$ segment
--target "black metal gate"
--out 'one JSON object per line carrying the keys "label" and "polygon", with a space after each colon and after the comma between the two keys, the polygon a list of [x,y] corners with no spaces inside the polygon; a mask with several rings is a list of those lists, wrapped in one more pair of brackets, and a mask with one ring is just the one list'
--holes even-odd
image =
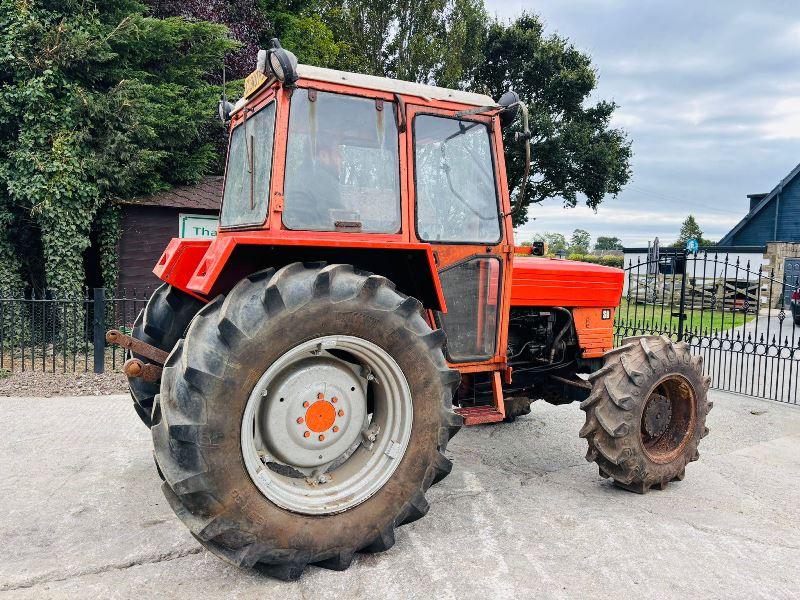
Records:
{"label": "black metal gate", "polygon": [[742,264],[738,257],[703,254],[689,256],[683,251],[672,251],[656,260],[630,261],[625,267],[625,286],[615,322],[615,342],[620,343],[623,338],[638,335],[661,334],[689,343],[693,353],[703,355],[706,372],[712,377],[712,388],[797,404],[800,376],[800,330],[791,312],[791,296],[800,284],[800,271],[788,268],[782,278],[776,278],[773,269],[747,262]]}

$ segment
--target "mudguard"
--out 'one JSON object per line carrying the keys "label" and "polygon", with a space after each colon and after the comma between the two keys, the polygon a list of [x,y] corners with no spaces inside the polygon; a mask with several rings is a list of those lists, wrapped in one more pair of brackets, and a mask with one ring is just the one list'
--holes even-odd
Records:
{"label": "mudguard", "polygon": [[401,291],[418,298],[426,308],[446,312],[446,306],[431,245],[422,243],[394,243],[377,245],[369,242],[356,241],[333,245],[327,240],[317,240],[267,237],[254,233],[224,235],[212,240],[172,239],[153,270],[154,274],[162,280],[196,297],[208,300],[221,293],[226,293],[240,280],[251,273],[269,266],[279,267],[294,261],[322,261],[353,264],[391,279]]}

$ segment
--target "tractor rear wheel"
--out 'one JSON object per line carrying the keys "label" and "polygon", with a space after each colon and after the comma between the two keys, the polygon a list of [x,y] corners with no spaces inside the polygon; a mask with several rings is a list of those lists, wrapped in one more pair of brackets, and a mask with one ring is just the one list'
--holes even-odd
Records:
{"label": "tractor rear wheel", "polygon": [[204,547],[232,564],[256,568],[281,579],[297,579],[308,563],[339,570],[347,568],[355,552],[378,552],[393,546],[395,527],[418,519],[428,512],[425,490],[450,472],[451,462],[442,454],[448,441],[448,428],[461,423],[450,403],[460,375],[447,367],[442,351],[443,331],[432,331],[422,316],[420,302],[397,292],[386,278],[357,271],[348,265],[305,265],[296,263],[277,270],[269,269],[252,275],[202,309],[166,363],[153,414],[152,431],[156,460],[164,477],[163,491],[173,509]]}
{"label": "tractor rear wheel", "polygon": [[605,354],[605,365],[589,377],[593,384],[590,396],[580,404],[586,415],[586,422],[580,433],[588,442],[587,460],[597,462],[602,477],[611,477],[620,487],[643,494],[655,486],[662,489],[671,481],[684,479],[686,464],[699,458],[697,445],[708,432],[705,423],[707,414],[713,404],[706,399],[710,381],[702,372],[702,356],[692,356],[687,343],[675,343],[665,336],[657,337],[643,337]]}
{"label": "tractor rear wheel", "polygon": [[[165,283],[152,294],[145,308],[137,316],[131,336],[167,352],[171,351],[179,339],[183,337],[191,320],[204,304],[200,301]],[[134,409],[147,427],[151,427],[151,416],[154,398],[159,390],[160,381],[150,382],[137,377],[129,377],[128,382],[131,395],[134,401]],[[149,360],[138,356],[146,362]]]}

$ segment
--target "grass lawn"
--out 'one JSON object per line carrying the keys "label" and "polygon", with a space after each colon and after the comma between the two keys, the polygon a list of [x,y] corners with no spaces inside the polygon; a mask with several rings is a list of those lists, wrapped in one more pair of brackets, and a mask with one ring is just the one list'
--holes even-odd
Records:
{"label": "grass lawn", "polygon": [[[618,307],[616,319],[618,323],[625,323],[632,327],[641,322],[643,328],[653,332],[678,331],[679,318],[671,315],[678,312],[678,305],[671,306],[664,304],[662,313],[662,305],[629,303],[624,298]],[[684,325],[685,331],[715,331],[728,330],[753,320],[756,315],[750,313],[746,314],[729,310],[724,311],[686,307]]]}

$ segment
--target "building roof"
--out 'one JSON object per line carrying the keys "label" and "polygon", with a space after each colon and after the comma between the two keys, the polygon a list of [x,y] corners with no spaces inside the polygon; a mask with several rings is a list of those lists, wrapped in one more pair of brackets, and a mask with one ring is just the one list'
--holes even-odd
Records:
{"label": "building roof", "polygon": [[[721,239],[718,245],[723,246],[730,244],[736,233],[746,226],[756,215],[774,200],[787,184],[800,174],[800,163],[794,169],[775,186],[772,191],[764,196],[748,213],[742,220]],[[749,195],[748,198],[756,197],[758,195]]]}
{"label": "building roof", "polygon": [[195,210],[219,210],[221,202],[222,193],[223,177],[219,176],[207,176],[200,183],[193,185],[183,185],[174,187],[170,189],[161,191],[149,196],[119,200],[115,203],[122,205],[149,206]]}
{"label": "building roof", "polygon": [[[729,246],[715,245],[713,246],[700,246],[698,253],[701,254],[705,253],[710,254],[718,253],[722,254],[727,253],[737,253],[746,254],[750,253],[757,254],[763,254],[766,250],[766,246],[755,246],[749,245]],[[651,249],[644,247],[623,247],[623,254],[647,254]],[[683,248],[675,248],[670,246],[664,247],[659,248],[660,254],[674,254],[679,252],[683,252]]]}

